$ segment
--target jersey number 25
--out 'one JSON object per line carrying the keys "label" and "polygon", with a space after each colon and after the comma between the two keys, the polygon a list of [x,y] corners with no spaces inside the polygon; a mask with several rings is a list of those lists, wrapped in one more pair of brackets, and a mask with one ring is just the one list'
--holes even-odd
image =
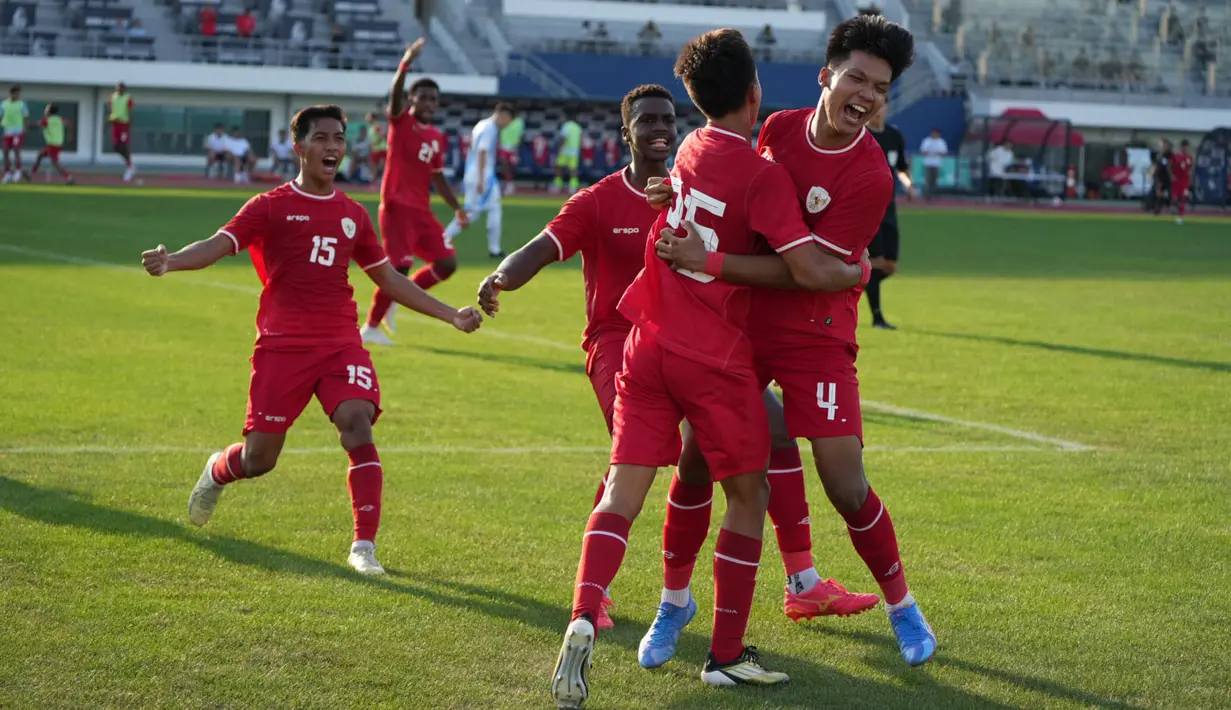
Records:
{"label": "jersey number 25", "polygon": [[[726,204],[696,189],[685,187],[678,175],[673,175],[671,181],[675,194],[672,205],[666,216],[667,224],[679,234],[679,229],[683,221],[692,222],[708,252],[718,251],[718,236],[715,230],[697,223],[696,216],[698,208],[718,217],[722,217],[725,212]],[[703,283],[712,282],[715,277],[707,274],[681,269],[675,272]]]}

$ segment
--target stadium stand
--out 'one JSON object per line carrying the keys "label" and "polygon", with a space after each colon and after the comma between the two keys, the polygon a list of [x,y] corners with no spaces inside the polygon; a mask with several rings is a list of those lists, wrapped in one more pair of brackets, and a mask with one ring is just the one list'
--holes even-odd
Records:
{"label": "stadium stand", "polygon": [[[1074,89],[1086,92],[1224,96],[1231,95],[1231,6],[1224,0],[1029,0],[930,0],[930,17],[919,25],[930,26],[935,41],[947,48],[956,66],[976,79],[979,85]],[[914,2],[912,7],[923,11],[925,2]]]}

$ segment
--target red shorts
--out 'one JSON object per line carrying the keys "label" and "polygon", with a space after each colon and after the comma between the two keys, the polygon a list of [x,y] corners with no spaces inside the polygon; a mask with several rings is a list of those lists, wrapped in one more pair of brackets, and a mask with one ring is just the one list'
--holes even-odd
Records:
{"label": "red shorts", "polygon": [[376,166],[386,159],[387,155],[387,151],[372,151],[369,157],[369,161],[372,166]]}
{"label": "red shorts", "polygon": [[40,157],[45,156],[54,162],[58,162],[62,150],[62,146],[45,146],[40,153]]}
{"label": "red shorts", "polygon": [[622,368],[625,342],[627,338],[627,332],[617,330],[596,333],[586,345],[586,373],[590,380],[610,433],[613,431],[613,419],[616,396],[616,377]]}
{"label": "red shorts", "polygon": [[287,431],[315,395],[326,415],[330,416],[342,401],[357,399],[369,401],[376,405],[376,418],[380,415],[379,385],[370,355],[361,345],[356,344],[304,351],[283,351],[257,347],[251,359],[252,369],[244,435],[254,430],[269,433],[282,433]]}
{"label": "red shorts", "polygon": [[111,124],[112,142],[113,146],[128,145],[130,138],[129,124],[114,122]]}
{"label": "red shorts", "polygon": [[783,405],[788,434],[792,438],[832,438],[854,435],[863,441],[862,420],[854,350],[844,346],[768,343],[761,339],[754,339],[757,373],[762,389],[774,380],[783,389]]}
{"label": "red shorts", "polygon": [[516,151],[500,148],[498,151],[498,157],[501,161],[505,161],[511,165],[516,165],[518,162],[518,157]]}
{"label": "red shorts", "polygon": [[412,266],[415,256],[427,263],[431,263],[456,254],[451,241],[445,237],[443,228],[430,210],[395,204],[381,203],[378,213],[378,221],[385,250],[394,268]]}
{"label": "red shorts", "polygon": [[15,134],[13,135],[5,135],[3,138],[3,146],[4,150],[14,150],[21,149],[23,142],[24,134]]}
{"label": "red shorts", "polygon": [[635,326],[625,343],[624,368],[617,377],[611,463],[660,467],[677,464],[681,451],[680,422],[687,417],[714,481],[766,469],[770,448],[769,428],[762,393],[752,368],[722,370],[698,363],[662,348]]}

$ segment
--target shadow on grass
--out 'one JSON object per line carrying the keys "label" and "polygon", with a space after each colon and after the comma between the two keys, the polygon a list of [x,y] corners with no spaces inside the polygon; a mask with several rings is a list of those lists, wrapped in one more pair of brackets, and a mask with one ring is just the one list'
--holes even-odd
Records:
{"label": "shadow on grass", "polygon": [[[929,665],[960,670],[1055,699],[1071,701],[1086,707],[1106,708],[1110,710],[1137,710],[1138,706],[1092,694],[1081,690],[1070,688],[1050,680],[1023,675],[964,660],[945,657],[943,646]],[[902,663],[896,644],[889,636],[843,630],[818,625],[809,627],[816,633],[864,644],[873,654],[865,658],[869,665],[883,672],[890,673]]]}
{"label": "shadow on grass", "polygon": [[447,356],[473,359],[485,362],[531,368],[549,371],[585,375],[585,367],[583,363],[577,362],[557,362],[531,357],[489,351],[483,352],[477,352],[437,347],[416,343],[411,343],[406,346],[411,349],[432,354]]}
{"label": "shadow on grass", "polygon": [[908,330],[908,332],[931,336],[1036,349],[1047,351],[1098,357],[1106,359],[1144,363],[1217,372],[1231,372],[1231,363],[1212,361],[1192,360],[1147,354],[1045,342],[979,334],[921,330]]}
{"label": "shadow on grass", "polygon": [[[201,548],[231,562],[273,572],[331,579],[345,579],[376,590],[410,595],[433,604],[513,622],[549,632],[562,632],[568,621],[568,608],[480,584],[433,579],[391,571],[387,577],[364,577],[344,566],[255,542],[197,533],[174,521],[98,505],[72,490],[44,488],[0,475],[0,508],[30,521],[77,528],[110,535],[131,535],[173,540]],[[665,673],[696,683],[696,690],[671,698],[669,708],[714,707],[717,701],[724,708],[897,708],[922,707],[1006,710],[1012,706],[988,700],[941,683],[922,671],[906,671],[888,637],[822,630],[877,647],[876,668],[886,676],[898,676],[909,686],[905,691],[895,683],[843,673],[805,658],[766,652],[766,662],[791,674],[792,683],[784,687],[743,689],[729,694],[704,687],[694,676],[709,646],[707,629],[684,632],[677,655],[684,660],[646,676],[646,683]],[[1129,708],[1041,680],[956,661],[939,663],[971,670],[1029,690],[1109,708]],[[640,624],[617,614],[617,628],[602,635],[600,645],[619,645],[628,656],[617,663],[628,666],[645,628]],[[596,695],[592,704],[603,706],[601,666],[591,675]],[[554,645],[529,663],[550,667]]]}

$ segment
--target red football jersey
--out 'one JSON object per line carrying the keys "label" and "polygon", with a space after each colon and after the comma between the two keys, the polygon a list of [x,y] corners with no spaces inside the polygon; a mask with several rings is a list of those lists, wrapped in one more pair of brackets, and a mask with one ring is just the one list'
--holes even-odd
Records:
{"label": "red football jersey", "polygon": [[679,146],[671,179],[675,194],[671,208],[659,215],[645,244],[645,267],[620,301],[620,311],[666,349],[685,357],[721,368],[752,366],[751,346],[746,333],[751,288],[718,280],[708,274],[673,270],[656,255],[654,244],[661,230],[668,226],[679,230],[684,220],[694,221],[708,250],[732,254],[754,254],[763,250],[765,241],[778,252],[814,243],[803,219],[790,175],[784,168],[760,158],[747,140],[737,134],[709,125],[692,132]]}
{"label": "red football jersey", "polygon": [[583,165],[592,165],[595,159],[597,147],[596,141],[591,136],[587,135],[582,138],[580,153],[580,160]]}
{"label": "red football jersey", "polygon": [[408,109],[389,120],[387,157],[384,176],[381,186],[381,203],[416,207],[430,212],[430,191],[433,175],[443,170],[446,141],[442,132],[434,126],[417,121]]}
{"label": "red football jersey", "polygon": [[621,152],[620,141],[612,136],[608,135],[603,141],[603,149],[605,161],[608,166],[615,166],[620,164]]}
{"label": "red football jersey", "polygon": [[550,143],[547,137],[541,134],[537,134],[531,141],[532,156],[535,164],[541,166],[548,166],[550,150]]}
{"label": "red football jersey", "polygon": [[311,195],[292,182],[251,198],[227,225],[217,231],[233,240],[236,253],[247,248],[263,287],[257,316],[258,346],[300,348],[360,342],[357,327],[357,310],[347,272],[352,259],[366,271],[388,262],[366,209],[344,194],[336,191],[329,196]]}
{"label": "red football jersey", "polygon": [[1175,153],[1170,163],[1173,182],[1184,184],[1190,183],[1194,158],[1193,154]]}
{"label": "red football jersey", "polygon": [[557,216],[543,231],[556,243],[560,261],[565,261],[580,251],[582,256],[586,298],[587,325],[583,335],[583,348],[588,350],[594,336],[604,331],[630,331],[631,323],[617,308],[620,299],[644,265],[645,239],[659,214],[647,201],[645,193],[633,188],[624,169],[571,196]]}
{"label": "red football jersey", "polygon": [[[873,135],[865,129],[846,148],[825,151],[814,144],[811,126],[815,108],[776,112],[766,119],[759,136],[758,149],[762,156],[785,167],[794,181],[794,190],[803,209],[804,219],[821,245],[851,263],[857,262],[876,234],[893,196],[894,178],[883,153]],[[837,292],[759,289],[754,297],[753,337],[803,334],[832,338],[849,345],[855,345],[860,287]]]}

